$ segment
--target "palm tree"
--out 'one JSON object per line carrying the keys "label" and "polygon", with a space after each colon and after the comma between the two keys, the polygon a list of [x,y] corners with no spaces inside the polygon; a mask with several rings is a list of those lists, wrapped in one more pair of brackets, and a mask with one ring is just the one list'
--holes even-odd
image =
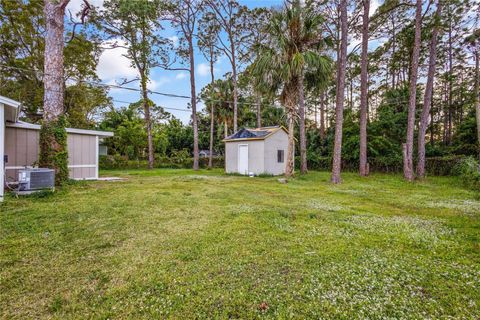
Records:
{"label": "palm tree", "polygon": [[262,127],[262,116],[261,118],[262,110],[262,101],[270,101],[273,95],[268,86],[263,80],[262,78],[256,76],[253,69],[254,65],[251,64],[242,72],[239,78],[239,82],[241,86],[247,87],[252,93],[255,100],[253,104],[255,108],[256,120],[256,127]]}
{"label": "palm tree", "polygon": [[201,97],[204,101],[210,114],[214,109],[214,118],[216,122],[223,124],[224,130],[224,137],[228,136],[228,128],[233,125],[233,110],[232,106],[233,98],[233,84],[231,78],[227,78],[226,80],[219,79],[212,83],[211,83],[204,88],[201,94]]}
{"label": "palm tree", "polygon": [[233,89],[234,90],[233,82],[231,78],[225,80],[221,80],[216,83],[217,111],[218,116],[219,120],[223,123],[224,129],[224,137],[226,138],[228,135],[228,129],[229,127],[233,128],[234,126]]}
{"label": "palm tree", "polygon": [[308,6],[302,6],[299,0],[296,0],[292,3],[286,2],[282,10],[274,14],[267,28],[265,43],[258,46],[257,58],[253,64],[253,73],[274,92],[280,91],[280,101],[286,110],[288,121],[288,148],[287,153],[286,176],[292,176],[294,167],[294,126],[297,115],[297,104],[300,120],[300,150],[302,162],[302,172],[306,172],[306,148],[303,91],[303,80],[306,73],[313,72],[324,74],[330,73],[331,67],[330,59],[320,53],[326,44],[322,36],[322,26],[323,18]]}

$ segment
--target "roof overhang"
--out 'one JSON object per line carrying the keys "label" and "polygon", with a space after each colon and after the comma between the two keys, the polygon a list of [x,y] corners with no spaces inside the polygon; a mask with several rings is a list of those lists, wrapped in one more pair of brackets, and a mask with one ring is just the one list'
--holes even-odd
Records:
{"label": "roof overhang", "polygon": [[[67,133],[79,134],[86,135],[91,135],[101,137],[110,137],[115,136],[113,132],[104,131],[92,130],[82,129],[70,128],[66,128]],[[7,127],[26,129],[35,130],[40,130],[41,126],[37,124],[31,124],[26,122],[20,121],[19,121],[15,123],[7,123]]]}
{"label": "roof overhang", "polygon": [[261,137],[240,138],[234,139],[223,139],[222,142],[230,142],[247,141],[264,140],[271,136],[277,132],[281,130],[282,130],[287,134],[288,134],[288,130],[284,127],[283,126],[279,126],[279,127],[274,130],[273,130],[266,135]]}
{"label": "roof overhang", "polygon": [[5,108],[5,112],[4,110],[5,116],[5,120],[11,122],[15,122],[18,120],[19,110],[20,112],[21,103],[3,96],[0,96],[0,104],[2,104]]}

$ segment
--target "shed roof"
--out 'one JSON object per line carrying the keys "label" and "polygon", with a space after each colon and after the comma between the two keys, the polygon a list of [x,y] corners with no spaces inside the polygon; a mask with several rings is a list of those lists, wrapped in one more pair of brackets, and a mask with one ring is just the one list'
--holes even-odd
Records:
{"label": "shed roof", "polygon": [[243,128],[239,130],[235,133],[227,137],[222,141],[226,142],[236,141],[253,140],[263,140],[280,130],[282,130],[288,133],[286,129],[282,126],[269,126],[271,127],[249,128]]}
{"label": "shed roof", "polygon": [[19,110],[21,105],[21,103],[3,96],[0,96],[0,104],[3,104],[5,107],[5,120],[9,121],[14,122],[18,119]]}
{"label": "shed roof", "polygon": [[[18,120],[19,110],[20,112],[21,103],[3,96],[0,96],[0,103],[7,107],[5,110],[5,119],[7,122],[7,127],[21,128],[25,129],[40,130],[41,126],[36,124],[33,124],[21,121]],[[92,135],[102,137],[110,137],[114,135],[113,132],[90,130],[71,128],[66,128],[67,133],[74,133],[88,135]]]}
{"label": "shed roof", "polygon": [[[81,134],[86,135],[92,135],[102,137],[110,137],[115,136],[113,132],[104,131],[92,130],[82,129],[70,128],[66,128],[66,132],[69,133]],[[18,121],[14,123],[7,123],[7,127],[19,128],[26,129],[36,130],[40,130],[41,126],[37,124],[33,124],[21,121]]]}

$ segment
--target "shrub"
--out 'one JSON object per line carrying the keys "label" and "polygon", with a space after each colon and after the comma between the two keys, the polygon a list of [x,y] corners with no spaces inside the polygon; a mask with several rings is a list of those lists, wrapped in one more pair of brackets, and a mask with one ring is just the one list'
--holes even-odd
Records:
{"label": "shrub", "polygon": [[[428,175],[459,175],[453,169],[465,160],[465,156],[447,156],[445,157],[432,157],[426,158],[426,167]],[[146,169],[148,166],[147,160],[128,160],[128,157],[117,155],[110,155],[106,156],[100,156],[99,164],[101,169]],[[183,150],[175,153],[170,157],[155,155],[154,168],[160,168],[189,169],[193,167],[193,159],[188,153]],[[377,157],[368,159],[370,172],[395,173],[401,173],[403,169],[403,161],[401,157],[392,157]],[[330,171],[331,169],[332,158],[313,154],[309,154],[307,161],[309,170]],[[357,172],[359,164],[358,159],[342,159],[342,171]],[[212,168],[224,168],[224,157],[213,157]],[[199,168],[208,168],[208,157],[206,158],[199,158]],[[299,170],[300,158],[296,156],[295,163]]]}
{"label": "shrub", "polygon": [[39,139],[40,144],[39,165],[42,167],[50,168],[55,170],[55,185],[61,185],[67,181],[69,176],[68,163],[67,133],[65,128],[66,126],[66,121],[64,117],[60,117],[59,119],[48,122],[42,122]]}
{"label": "shrub", "polygon": [[[100,169],[110,170],[111,169],[145,169],[149,166],[147,160],[128,160],[128,157],[117,155],[109,155],[105,156],[100,156],[99,163]],[[193,158],[183,153],[178,153],[171,157],[155,155],[154,168],[171,168],[178,169],[182,168],[189,169],[193,167]],[[211,165],[215,168],[224,168],[224,157],[214,157]],[[199,158],[199,164],[200,168],[207,168],[208,164],[208,158]]]}
{"label": "shrub", "polygon": [[465,158],[457,164],[454,168],[453,172],[460,177],[462,181],[467,187],[471,188],[476,191],[480,191],[480,165],[478,161],[474,157],[470,156]]}
{"label": "shrub", "polygon": [[[170,158],[171,162],[177,164],[181,166],[187,163],[190,159],[190,153],[187,149],[183,149],[181,150],[172,152],[172,154]],[[192,165],[193,167],[193,162]]]}
{"label": "shrub", "polygon": [[[466,157],[462,156],[447,156],[445,157],[432,157],[426,158],[426,167],[428,175],[453,175],[452,169]],[[387,157],[374,157],[368,158],[369,167],[371,172],[396,173],[401,173],[403,169],[403,159],[400,157],[395,157],[389,156]],[[307,160],[309,169],[314,170],[329,171],[331,169],[332,157],[318,156],[313,154],[309,154]],[[342,158],[342,170],[347,171],[354,172],[358,171],[359,163],[359,159],[348,159]],[[300,158],[296,157],[296,163],[297,169],[299,168]]]}
{"label": "shrub", "polygon": [[99,168],[102,169],[124,169],[133,165],[131,160],[130,162],[126,156],[116,155],[103,155],[99,157]]}
{"label": "shrub", "polygon": [[455,168],[467,158],[464,156],[445,156],[443,157],[427,157],[425,166],[428,174],[435,175],[455,175]]}

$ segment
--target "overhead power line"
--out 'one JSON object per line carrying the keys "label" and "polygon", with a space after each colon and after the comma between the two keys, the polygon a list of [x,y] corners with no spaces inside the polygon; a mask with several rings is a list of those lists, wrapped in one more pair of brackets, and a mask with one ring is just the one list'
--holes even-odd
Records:
{"label": "overhead power line", "polygon": [[[120,85],[109,84],[98,82],[82,79],[76,78],[72,78],[78,81],[84,82],[92,85],[97,86],[112,88],[138,92],[142,92],[143,91],[137,88],[127,87]],[[160,95],[164,96],[177,98],[190,99],[190,96],[181,95],[170,93],[161,92],[153,90],[148,89],[147,91],[152,94]],[[49,74],[42,71],[24,68],[14,67],[1,64],[0,63],[0,67],[3,68],[15,70],[25,71],[39,73],[44,75]]]}
{"label": "overhead power line", "polygon": [[[81,82],[87,83],[93,86],[109,88],[131,91],[140,93],[143,91],[138,88],[127,87],[120,85],[109,84],[76,78],[72,78]],[[148,90],[149,93],[152,94],[175,98],[188,99],[192,98],[189,96],[181,95],[170,93],[156,91],[152,90]],[[14,70],[25,71],[33,73],[39,73],[44,75],[49,73],[38,70],[16,67],[0,64],[0,68]],[[403,97],[393,97],[385,99],[389,102],[388,105],[392,105],[408,103],[408,100],[405,101]],[[211,102],[228,103],[233,104],[233,101],[218,99],[199,99],[206,103]],[[258,102],[238,101],[237,102],[238,105],[258,105]],[[184,109],[178,108],[167,107],[163,107],[164,109],[187,112],[191,112],[191,110]],[[135,102],[123,101],[113,99],[114,102],[125,103],[131,104]],[[266,105],[270,107],[275,105],[260,103],[262,105]]]}
{"label": "overhead power line", "polygon": [[[176,108],[170,107],[164,107],[162,106],[163,109],[179,111],[187,112],[191,113],[191,110],[187,109]],[[127,106],[131,104],[136,103],[134,102],[120,100],[112,99],[113,102],[116,102],[125,104],[127,104],[123,106]]]}
{"label": "overhead power line", "polygon": [[[109,84],[86,80],[73,77],[72,79],[90,84],[94,86],[101,87],[116,89],[124,90],[142,93],[142,90],[137,88],[127,87],[120,85]],[[190,96],[180,95],[171,93],[161,92],[153,90],[147,89],[148,93],[158,95],[175,98],[190,99],[192,98]],[[42,71],[24,68],[14,67],[0,64],[0,68],[16,70],[25,71],[33,73],[39,73],[44,75],[49,74]],[[233,101],[218,99],[206,99],[209,102],[213,102],[228,103],[233,104]],[[237,101],[237,105],[258,105],[258,102]],[[205,102],[205,99],[201,99]]]}

